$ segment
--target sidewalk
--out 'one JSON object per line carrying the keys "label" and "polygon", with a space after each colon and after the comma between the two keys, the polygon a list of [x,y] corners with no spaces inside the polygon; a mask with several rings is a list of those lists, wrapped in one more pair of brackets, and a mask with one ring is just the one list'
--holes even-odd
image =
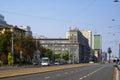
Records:
{"label": "sidewalk", "polygon": [[99,65],[97,64],[75,64],[73,65],[58,66],[51,66],[47,67],[33,68],[25,68],[18,70],[20,69],[16,70],[0,70],[0,80],[2,78],[9,77],[18,76],[25,75],[38,73],[45,72],[53,71],[58,70],[71,68],[76,67],[88,66],[93,65]]}
{"label": "sidewalk", "polygon": [[[34,65],[17,65],[11,66],[5,65],[0,67],[0,71],[3,70],[16,70],[26,68],[30,68],[34,67]],[[40,66],[35,66],[37,67],[38,67]]]}

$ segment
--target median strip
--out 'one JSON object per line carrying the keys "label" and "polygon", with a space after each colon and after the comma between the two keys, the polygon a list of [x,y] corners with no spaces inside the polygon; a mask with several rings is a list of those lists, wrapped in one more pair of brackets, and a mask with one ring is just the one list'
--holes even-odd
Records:
{"label": "median strip", "polygon": [[31,74],[40,73],[52,71],[59,70],[72,68],[86,66],[95,65],[99,65],[97,64],[73,64],[71,65],[57,66],[41,67],[39,68],[27,68],[20,70],[1,70],[0,73],[0,78],[4,78],[16,76],[28,75]]}

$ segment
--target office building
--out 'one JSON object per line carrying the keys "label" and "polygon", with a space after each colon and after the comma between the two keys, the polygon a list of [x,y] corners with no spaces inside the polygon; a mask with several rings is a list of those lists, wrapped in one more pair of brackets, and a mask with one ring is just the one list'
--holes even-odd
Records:
{"label": "office building", "polygon": [[95,36],[94,34],[94,49],[95,53],[94,54],[98,59],[98,61],[101,61],[102,48],[102,39],[100,34],[96,34]]}
{"label": "office building", "polygon": [[83,36],[87,38],[88,40],[89,45],[91,48],[92,50],[92,31],[86,30],[80,30],[80,31],[83,35]]}
{"label": "office building", "polygon": [[89,62],[90,50],[89,44],[88,43],[88,39],[83,36],[81,32],[77,29],[71,29],[67,32],[66,33],[66,38],[44,38],[40,39],[42,38],[37,39],[43,47],[51,49],[55,54],[59,53],[64,54],[66,51],[69,52],[69,56],[71,53],[72,55],[71,61],[74,63],[82,63]]}

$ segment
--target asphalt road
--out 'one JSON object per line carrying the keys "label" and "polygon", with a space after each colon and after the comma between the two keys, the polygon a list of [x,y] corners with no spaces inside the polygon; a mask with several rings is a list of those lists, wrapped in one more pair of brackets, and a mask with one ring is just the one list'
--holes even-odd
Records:
{"label": "asphalt road", "polygon": [[89,66],[85,67],[75,68],[63,70],[56,71],[43,73],[32,74],[30,75],[19,76],[7,78],[1,79],[0,80],[113,80],[114,72],[113,65],[109,64],[105,64],[103,65]]}

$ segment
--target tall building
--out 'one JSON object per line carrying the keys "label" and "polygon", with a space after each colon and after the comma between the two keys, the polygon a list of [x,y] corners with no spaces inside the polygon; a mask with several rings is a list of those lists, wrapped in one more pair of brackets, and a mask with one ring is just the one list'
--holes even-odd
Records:
{"label": "tall building", "polygon": [[[71,53],[72,51],[76,56],[78,56],[80,64],[81,63],[88,62],[89,61],[90,53],[90,48],[88,42],[88,40],[82,33],[79,29],[75,28],[76,29],[70,29],[66,34],[66,38],[68,38],[72,44],[77,44],[76,47],[73,46],[74,49],[76,49],[76,51],[76,53],[74,53],[75,51],[75,50],[72,50]],[[77,50],[78,49],[78,52]]]}
{"label": "tall building", "polygon": [[8,25],[4,19],[4,16],[0,14],[0,27],[7,26],[8,26]]}
{"label": "tall building", "polygon": [[80,30],[84,37],[85,36],[88,40],[89,45],[92,49],[92,31],[84,30]]}
{"label": "tall building", "polygon": [[100,34],[96,34],[98,35],[94,35],[94,47],[95,55],[98,59],[98,61],[102,60],[100,59],[102,51],[102,38]]}

